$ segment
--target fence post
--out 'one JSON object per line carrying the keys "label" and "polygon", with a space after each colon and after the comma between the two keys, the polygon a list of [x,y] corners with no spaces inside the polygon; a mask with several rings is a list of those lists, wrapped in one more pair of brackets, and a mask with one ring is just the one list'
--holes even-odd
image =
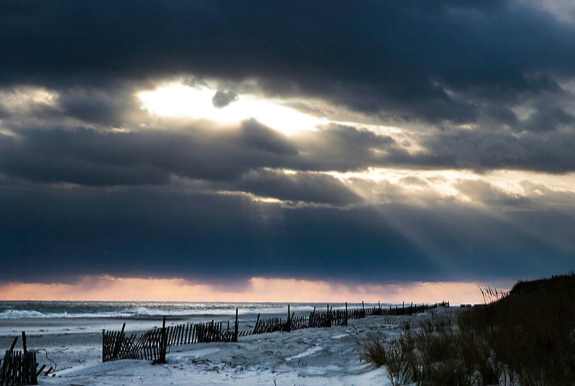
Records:
{"label": "fence post", "polygon": [[288,308],[287,325],[287,332],[290,332],[291,330],[291,319],[290,306],[288,303]]}
{"label": "fence post", "polygon": [[22,331],[23,348],[23,351],[26,352],[27,352],[27,347],[26,336],[25,331]]}
{"label": "fence post", "polygon": [[158,363],[162,364],[166,363],[167,340],[166,327],[166,318],[164,315],[161,333],[160,354],[159,362]]}
{"label": "fence post", "polygon": [[364,301],[362,301],[362,309],[363,317],[367,316],[366,315],[365,310]]}
{"label": "fence post", "polygon": [[238,308],[236,308],[235,325],[234,336],[234,340],[232,341],[237,342],[238,340]]}
{"label": "fence post", "polygon": [[348,324],[348,304],[349,303],[345,302],[345,324],[343,325],[347,326]]}
{"label": "fence post", "polygon": [[252,334],[254,334],[258,333],[258,327],[260,319],[261,313],[258,313],[257,319],[255,324],[254,327]]}
{"label": "fence post", "polygon": [[103,363],[106,362],[106,336],[105,329],[103,329],[102,336],[102,361]]}
{"label": "fence post", "polygon": [[125,326],[126,326],[126,323],[123,323],[123,325],[120,334],[118,335],[116,340],[114,344],[113,359],[113,360],[117,360],[117,356],[123,342]]}
{"label": "fence post", "polygon": [[29,361],[31,368],[29,369],[30,373],[29,372],[30,378],[30,382],[33,386],[38,384],[37,379],[37,374],[36,369],[37,371],[37,366],[36,353],[32,351],[31,356],[31,357]]}
{"label": "fence post", "polygon": [[14,339],[12,344],[9,350],[11,352],[13,351],[16,345],[18,340],[18,336],[17,335]]}
{"label": "fence post", "polygon": [[26,336],[25,331],[22,331],[23,352],[22,361],[22,375],[24,379],[24,383],[27,383],[29,374],[29,370],[28,365],[30,361],[29,360],[28,356],[27,347]]}

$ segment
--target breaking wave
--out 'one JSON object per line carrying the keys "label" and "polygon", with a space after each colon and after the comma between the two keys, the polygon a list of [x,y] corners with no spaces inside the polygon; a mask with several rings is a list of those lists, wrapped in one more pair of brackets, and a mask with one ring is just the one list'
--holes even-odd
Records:
{"label": "breaking wave", "polygon": [[[120,318],[143,317],[173,316],[186,317],[196,317],[207,316],[211,317],[235,315],[235,309],[238,308],[241,315],[274,314],[283,314],[287,312],[287,304],[271,303],[172,303],[150,302],[140,303],[118,302],[10,302],[8,303],[0,304],[0,319],[37,318]],[[291,312],[300,313],[309,313],[317,306],[317,311],[323,311],[326,305],[300,304],[291,305]],[[340,304],[332,306],[335,309],[342,308]]]}

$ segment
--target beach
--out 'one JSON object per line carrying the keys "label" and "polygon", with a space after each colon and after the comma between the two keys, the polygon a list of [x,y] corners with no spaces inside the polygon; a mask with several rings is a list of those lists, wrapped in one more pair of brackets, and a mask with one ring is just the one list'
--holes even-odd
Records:
{"label": "beach", "polygon": [[[129,317],[55,317],[17,318],[0,320],[0,347],[2,351],[8,349],[15,336],[26,330],[28,349],[37,351],[39,365],[56,368],[52,375],[39,377],[39,385],[226,385],[386,385],[389,381],[383,368],[377,369],[360,361],[360,351],[363,343],[400,334],[401,324],[408,320],[413,324],[438,314],[453,313],[454,308],[440,308],[435,310],[408,316],[368,316],[361,319],[349,320],[348,326],[337,326],[260,334],[240,337],[237,342],[202,343],[169,347],[165,364],[154,364],[150,361],[138,360],[124,360],[102,363],[102,330],[118,330],[126,322],[126,334],[141,333],[162,324],[161,315],[141,315]],[[231,320],[229,315],[173,315],[168,317],[167,325],[202,322],[212,318],[216,320]],[[240,320],[241,329],[251,329],[255,323],[255,313],[242,313]],[[273,308],[265,317],[278,316]],[[21,342],[17,342],[16,349],[21,348]]]}

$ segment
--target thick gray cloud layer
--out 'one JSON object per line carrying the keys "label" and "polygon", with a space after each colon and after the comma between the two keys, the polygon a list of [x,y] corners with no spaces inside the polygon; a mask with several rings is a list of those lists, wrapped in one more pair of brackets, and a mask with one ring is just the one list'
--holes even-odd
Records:
{"label": "thick gray cloud layer", "polygon": [[[274,204],[255,203],[239,196],[203,195],[149,188],[109,191],[84,189],[60,190],[4,187],[0,192],[3,204],[0,213],[5,220],[0,225],[0,249],[4,266],[0,279],[56,280],[79,273],[179,277],[213,280],[224,277],[239,280],[254,276],[293,277],[371,282],[413,280],[480,280],[548,274],[571,268],[573,250],[565,247],[574,231],[574,213],[565,214],[532,210],[518,212],[510,218],[493,217],[481,211],[454,204],[440,205],[430,210],[401,205],[375,206],[344,211],[327,208],[285,210]],[[31,272],[29,266],[42,266]]]}
{"label": "thick gray cloud layer", "polygon": [[[186,276],[215,281],[222,276],[244,279],[254,276],[297,277],[376,282],[410,280],[474,280],[546,274],[572,269],[575,251],[569,244],[575,221],[573,192],[526,180],[513,192],[480,179],[452,180],[450,196],[435,189],[443,171],[469,170],[479,173],[506,170],[560,174],[575,172],[575,24],[546,11],[557,7],[534,7],[531,1],[402,0],[353,2],[265,1],[116,1],[6,1],[0,4],[0,230],[0,280],[60,280],[78,274]],[[331,123],[289,137],[252,119],[223,127],[206,121],[162,118],[149,115],[135,94],[169,80],[185,78],[190,87],[217,84],[210,103],[222,111],[239,100],[246,89],[260,97],[289,98],[288,105],[322,116],[323,110],[307,104],[318,100],[343,123]],[[394,182],[340,177],[338,173],[365,172],[372,168],[436,170],[435,179],[409,175]],[[401,128],[401,134],[386,134],[365,129],[346,116]],[[42,266],[31,279],[22,267]],[[38,89],[53,94],[34,97]]]}
{"label": "thick gray cloud layer", "polygon": [[411,119],[431,121],[474,122],[483,110],[515,101],[522,96],[558,89],[557,80],[574,75],[575,47],[575,27],[558,21],[548,14],[505,0],[476,2],[415,0],[399,1],[368,1],[358,5],[346,1],[313,3],[304,2],[254,1],[241,3],[193,1],[189,2],[167,1],[107,2],[28,1],[2,4],[0,11],[0,51],[9,53],[0,64],[0,83],[7,85],[25,82],[59,87],[88,84],[93,87],[128,80],[143,80],[188,73],[234,80],[256,77],[267,92],[288,95],[296,93],[322,97],[358,110],[375,113],[386,112]]}

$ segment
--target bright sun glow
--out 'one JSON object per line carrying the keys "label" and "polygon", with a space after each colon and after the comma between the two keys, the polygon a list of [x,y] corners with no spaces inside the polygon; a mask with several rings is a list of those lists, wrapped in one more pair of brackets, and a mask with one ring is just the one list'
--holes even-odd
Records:
{"label": "bright sun glow", "polygon": [[272,100],[265,100],[252,95],[240,94],[238,100],[222,108],[213,107],[212,99],[216,91],[206,87],[196,88],[179,83],[173,83],[159,88],[153,91],[146,91],[136,94],[143,103],[143,108],[159,116],[196,119],[203,119],[222,124],[234,124],[250,118],[254,118],[265,125],[289,135],[302,130],[314,130],[317,125],[326,124],[326,120],[301,113],[291,108],[276,103]]}

